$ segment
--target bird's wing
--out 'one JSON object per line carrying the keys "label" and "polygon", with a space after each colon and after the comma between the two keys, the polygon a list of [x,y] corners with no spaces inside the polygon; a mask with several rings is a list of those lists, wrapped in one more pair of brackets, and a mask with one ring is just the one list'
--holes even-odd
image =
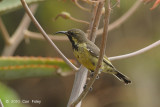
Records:
{"label": "bird's wing", "polygon": [[[100,53],[100,49],[92,42],[90,40],[87,44],[87,48],[91,55],[98,58]],[[104,56],[103,61],[105,63],[111,67],[114,68],[113,66],[106,56]]]}
{"label": "bird's wing", "polygon": [[113,68],[114,68],[114,67],[111,62],[110,62],[106,56],[104,56],[103,61],[108,65]]}
{"label": "bird's wing", "polygon": [[100,50],[93,42],[89,41],[88,43],[87,41],[87,49],[90,53],[91,55],[95,57],[99,57]]}

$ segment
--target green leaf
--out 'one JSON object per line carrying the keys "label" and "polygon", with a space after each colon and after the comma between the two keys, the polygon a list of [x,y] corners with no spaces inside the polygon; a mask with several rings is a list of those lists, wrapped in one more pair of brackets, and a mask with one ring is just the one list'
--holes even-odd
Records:
{"label": "green leaf", "polygon": [[[0,3],[0,15],[2,15],[2,14],[10,12],[15,10],[21,7],[22,7],[22,5],[20,1],[21,0],[2,0]],[[35,3],[43,0],[26,0],[27,4],[30,4]]]}
{"label": "green leaf", "polygon": [[1,83],[0,84],[0,98],[2,102],[2,103],[4,106],[5,107],[26,107],[22,102],[15,91],[5,85]]}
{"label": "green leaf", "polygon": [[[59,70],[61,74],[71,73],[71,69],[62,59],[58,58],[52,58],[34,57],[0,57],[0,80],[7,80],[23,78],[32,77],[50,76],[54,76],[58,74],[57,73]],[[73,63],[75,62],[71,60]]]}

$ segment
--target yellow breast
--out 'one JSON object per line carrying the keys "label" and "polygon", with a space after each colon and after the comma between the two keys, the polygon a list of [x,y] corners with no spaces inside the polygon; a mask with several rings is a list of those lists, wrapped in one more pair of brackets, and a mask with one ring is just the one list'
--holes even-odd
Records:
{"label": "yellow breast", "polygon": [[95,66],[97,63],[97,58],[92,57],[86,47],[86,44],[79,44],[78,47],[78,51],[74,50],[74,52],[73,52],[75,56],[80,63],[88,69],[91,70],[93,70],[94,72]]}

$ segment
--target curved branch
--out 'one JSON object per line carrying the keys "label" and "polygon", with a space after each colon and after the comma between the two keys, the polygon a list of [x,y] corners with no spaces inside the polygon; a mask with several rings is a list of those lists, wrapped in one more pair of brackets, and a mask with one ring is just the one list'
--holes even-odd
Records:
{"label": "curved branch", "polygon": [[83,23],[89,25],[89,22],[85,21],[86,20],[82,20],[72,17],[74,16],[69,15],[71,14],[67,12],[62,11],[64,12],[62,12],[56,16],[53,20],[54,21],[55,21],[60,17],[62,17],[64,19],[69,19],[76,22]]}
{"label": "curved branch", "polygon": [[76,22],[83,23],[89,25],[89,22],[83,20],[77,19],[73,17],[70,17],[70,19]]}
{"label": "curved branch", "polygon": [[[27,38],[35,39],[40,40],[44,40],[44,36],[43,38],[41,33],[34,32],[27,30],[24,31],[24,36]],[[60,35],[58,36],[54,35],[50,35],[48,36],[52,39],[50,40],[59,41],[68,41],[68,40],[67,36],[63,36],[65,35],[61,36]]]}
{"label": "curved branch", "polygon": [[160,45],[160,40],[158,40],[158,41],[144,48],[134,52],[127,54],[118,56],[110,57],[109,56],[109,60],[111,60],[111,61],[123,59],[135,56],[141,54],[154,48]]}
{"label": "curved branch", "polygon": [[64,55],[58,48],[54,43],[48,36],[46,33],[35,18],[29,8],[26,2],[24,1],[26,0],[21,0],[21,2],[27,13],[33,22],[34,24],[41,33],[46,40],[52,45],[50,46],[53,46],[55,50],[60,54],[58,55],[62,55],[61,56],[66,63],[73,69],[77,71],[79,68],[78,68],[71,63]]}
{"label": "curved branch", "polygon": [[90,12],[90,10],[81,6],[78,2],[78,0],[74,0],[74,1],[77,6],[78,7],[83,10],[86,11]]}
{"label": "curved branch", "polygon": [[[137,0],[133,6],[122,16],[114,22],[109,25],[108,31],[110,31],[118,27],[126,21],[127,21],[127,18],[128,20],[130,16],[134,14],[133,13],[137,10],[140,5],[142,1],[141,0]],[[103,31],[103,28],[102,28],[97,31],[97,35],[101,35]]]}

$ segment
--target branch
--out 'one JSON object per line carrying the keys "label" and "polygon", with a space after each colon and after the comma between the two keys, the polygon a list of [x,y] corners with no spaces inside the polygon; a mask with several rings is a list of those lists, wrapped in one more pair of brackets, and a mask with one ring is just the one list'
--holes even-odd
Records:
{"label": "branch", "polygon": [[[98,77],[99,70],[101,66],[103,59],[105,51],[106,42],[107,40],[108,30],[108,26],[110,14],[110,9],[111,11],[110,6],[110,0],[107,0],[107,6],[105,6],[105,11],[106,9],[105,14],[105,21],[104,30],[103,34],[101,47],[100,50],[100,55],[98,61],[98,63],[94,72],[94,75],[92,79],[91,77],[91,79],[88,83],[86,87],[79,97],[78,97],[76,101],[74,101],[71,105],[71,107],[75,107],[77,103],[78,104],[83,98],[84,100],[84,98],[87,94],[89,92],[90,88],[93,84],[96,79],[97,75]],[[101,12],[104,4],[104,1],[100,1],[102,2],[99,2],[98,8],[101,8]]]}
{"label": "branch", "polygon": [[96,32],[98,29],[99,24],[101,16],[102,16],[103,5],[100,5],[100,3],[97,9],[96,14],[94,20],[94,24],[93,22],[92,28],[90,32],[89,37],[92,37],[89,39],[93,42],[95,42],[96,34]]}
{"label": "branch", "polygon": [[111,60],[111,61],[123,59],[135,56],[141,54],[154,48],[160,45],[160,40],[158,40],[158,41],[144,48],[134,52],[127,54],[118,56],[110,57],[109,56],[109,60]]}
{"label": "branch", "polygon": [[83,23],[89,25],[89,22],[83,20],[77,19],[70,15],[70,13],[66,12],[61,12],[61,13],[57,15],[54,19],[54,21],[58,19],[60,17],[64,18],[65,19],[69,19],[76,22]]}
{"label": "branch", "polygon": [[[27,15],[26,13],[23,17],[23,18],[19,25],[14,33],[11,37],[10,39],[11,45],[5,45],[4,50],[3,48],[2,56],[9,56],[13,55],[14,52],[23,39],[24,38],[23,31],[28,28],[28,27],[30,23],[30,19]],[[34,14],[37,8],[37,5],[31,5],[31,9]]]}
{"label": "branch", "polygon": [[5,41],[6,45],[10,45],[11,43],[9,38],[10,38],[9,34],[0,16],[0,28],[2,32],[2,35]]}
{"label": "branch", "polygon": [[98,6],[97,2],[95,2],[94,4],[93,2],[92,10],[91,21],[89,26],[89,30],[87,31],[88,35],[88,39],[91,40],[92,37],[91,32],[93,28],[93,24],[95,19]]}
{"label": "branch", "polygon": [[86,11],[90,12],[90,10],[81,6],[78,2],[78,0],[74,0],[74,1],[77,6],[78,7],[83,10]]}
{"label": "branch", "polygon": [[68,65],[73,69],[77,71],[79,68],[78,68],[71,63],[64,55],[58,48],[51,39],[50,39],[46,33],[35,18],[29,8],[26,2],[24,1],[26,0],[21,0],[21,2],[27,13],[37,28],[41,33],[46,40],[51,44],[51,46],[55,47],[54,48],[59,54]]}
{"label": "branch", "polygon": [[[118,27],[130,18],[131,15],[133,15],[133,13],[137,10],[140,5],[142,1],[141,0],[137,0],[133,6],[122,16],[118,19],[109,25],[108,30],[109,31],[110,31]],[[97,31],[97,35],[101,35],[103,31],[103,28],[102,28]]]}
{"label": "branch", "polygon": [[83,20],[77,19],[73,17],[70,17],[70,19],[76,22],[83,23],[89,25],[89,22]]}
{"label": "branch", "polygon": [[[43,38],[41,33],[38,33],[27,30],[24,31],[24,35],[27,39],[28,38],[39,40],[44,40],[44,36]],[[62,35],[64,36],[62,36],[58,35],[60,36],[53,35],[49,35],[49,38],[51,38],[51,40],[58,41],[68,41],[68,40],[67,36]]]}

